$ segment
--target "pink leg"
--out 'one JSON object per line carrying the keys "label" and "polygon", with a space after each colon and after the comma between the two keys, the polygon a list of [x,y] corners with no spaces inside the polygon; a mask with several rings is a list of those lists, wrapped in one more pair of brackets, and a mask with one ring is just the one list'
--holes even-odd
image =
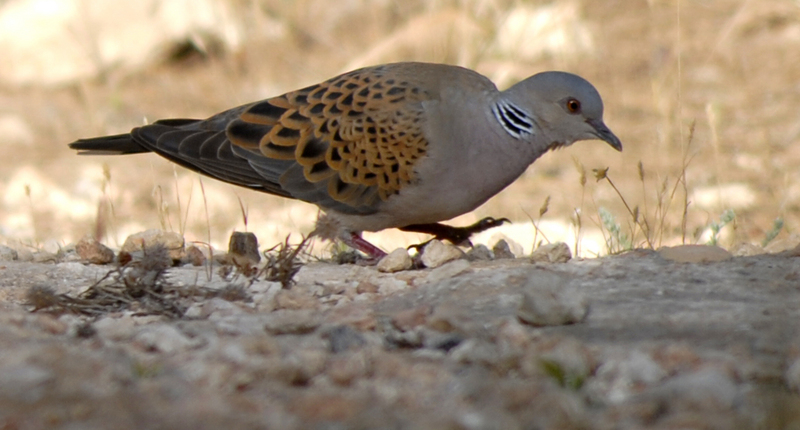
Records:
{"label": "pink leg", "polygon": [[384,251],[362,238],[358,233],[353,232],[349,232],[349,237],[342,238],[343,242],[349,246],[355,249],[363,252],[372,259],[378,260],[387,255]]}

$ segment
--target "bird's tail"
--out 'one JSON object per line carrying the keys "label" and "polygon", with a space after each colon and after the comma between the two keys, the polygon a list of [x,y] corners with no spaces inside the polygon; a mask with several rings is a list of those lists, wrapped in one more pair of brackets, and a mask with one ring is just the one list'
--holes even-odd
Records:
{"label": "bird's tail", "polygon": [[[68,145],[72,149],[77,150],[79,155],[119,155],[152,152],[149,148],[146,140],[137,142],[134,136],[140,128],[135,128],[129,133],[78,140]],[[204,122],[196,119],[165,119],[154,122],[153,125],[162,125],[177,128],[184,128],[195,129]]]}
{"label": "bird's tail", "polygon": [[150,152],[150,150],[135,142],[129,133],[78,140],[68,145],[72,149],[77,150],[79,155],[118,155]]}

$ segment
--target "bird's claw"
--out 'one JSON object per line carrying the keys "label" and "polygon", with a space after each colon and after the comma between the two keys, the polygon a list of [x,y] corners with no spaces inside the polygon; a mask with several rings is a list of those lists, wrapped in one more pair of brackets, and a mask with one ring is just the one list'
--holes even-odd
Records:
{"label": "bird's claw", "polygon": [[[454,227],[439,223],[412,225],[401,228],[404,231],[419,232],[433,235],[435,240],[446,240],[455,245],[462,246],[473,246],[469,239],[473,235],[501,225],[511,221],[506,218],[500,218],[486,217],[471,225],[463,227]],[[430,242],[430,240],[423,243],[409,246],[408,249],[415,249],[419,252],[426,245]]]}

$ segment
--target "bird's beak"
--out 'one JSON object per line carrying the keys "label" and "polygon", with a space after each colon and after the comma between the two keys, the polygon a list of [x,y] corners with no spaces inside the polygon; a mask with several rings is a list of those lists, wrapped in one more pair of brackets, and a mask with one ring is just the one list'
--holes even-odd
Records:
{"label": "bird's beak", "polygon": [[598,121],[587,121],[594,129],[596,137],[608,143],[612,147],[618,151],[622,151],[622,146],[621,142],[617,136],[601,121],[597,120]]}

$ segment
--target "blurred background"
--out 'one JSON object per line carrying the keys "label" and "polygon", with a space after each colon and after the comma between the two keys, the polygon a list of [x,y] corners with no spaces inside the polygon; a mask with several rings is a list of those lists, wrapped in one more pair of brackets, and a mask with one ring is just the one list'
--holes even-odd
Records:
{"label": "blurred background", "polygon": [[[800,2],[793,0],[568,0],[556,1],[472,0],[61,0],[0,0],[0,164],[0,235],[7,244],[37,247],[71,243],[90,233],[117,247],[128,234],[153,227],[185,233],[186,239],[225,247],[232,230],[252,230],[264,248],[311,231],[317,214],[316,206],[248,191],[199,176],[151,154],[121,157],[77,157],[66,145],[78,138],[125,132],[142,123],[170,117],[206,117],[222,110],[306,86],[358,67],[397,61],[424,61],[457,64],[482,72],[503,88],[542,70],[559,69],[579,74],[595,84],[606,102],[606,123],[624,141],[621,155],[600,142],[583,142],[540,158],[518,181],[478,210],[451,221],[463,226],[485,216],[509,217],[515,224],[484,234],[476,241],[490,245],[505,234],[529,253],[535,242],[564,241],[579,255],[590,257],[633,247],[715,241],[728,249],[743,249],[741,243],[760,245],[777,232],[769,247],[780,250],[796,244],[800,210]],[[425,236],[391,230],[365,236],[387,250],[425,240]],[[608,179],[595,180],[591,169],[607,169]]]}

